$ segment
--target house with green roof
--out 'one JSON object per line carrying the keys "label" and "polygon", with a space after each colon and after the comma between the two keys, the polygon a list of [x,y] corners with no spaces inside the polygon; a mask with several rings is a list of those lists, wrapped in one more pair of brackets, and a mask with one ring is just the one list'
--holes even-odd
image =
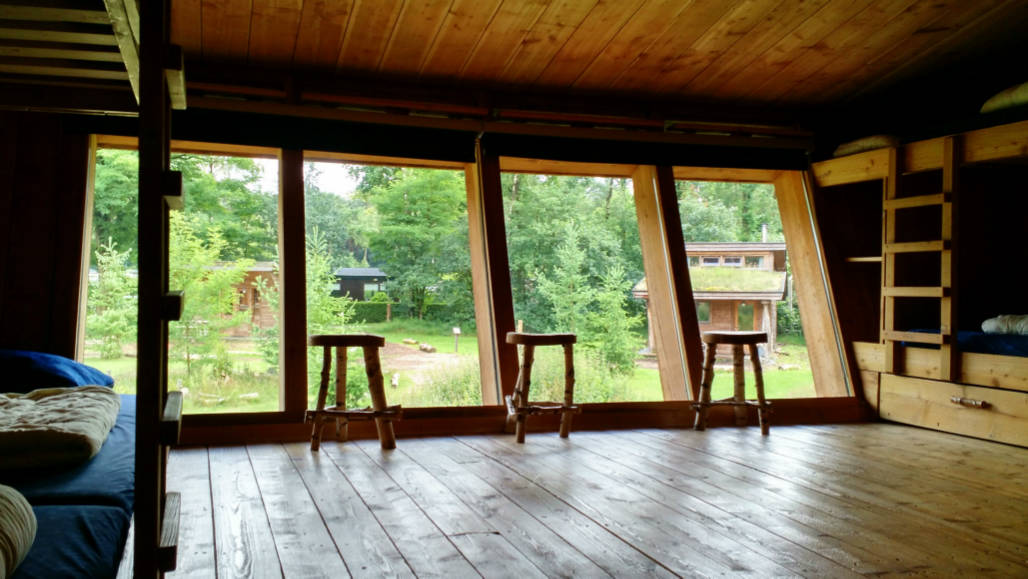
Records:
{"label": "house with green roof", "polygon": [[[777,314],[776,303],[785,299],[787,283],[785,242],[695,242],[687,244],[686,251],[700,332],[711,331],[766,331],[768,335],[768,350],[773,351],[776,341]],[[647,301],[648,333],[648,349],[652,350],[655,343],[645,277],[632,288],[633,297]]]}

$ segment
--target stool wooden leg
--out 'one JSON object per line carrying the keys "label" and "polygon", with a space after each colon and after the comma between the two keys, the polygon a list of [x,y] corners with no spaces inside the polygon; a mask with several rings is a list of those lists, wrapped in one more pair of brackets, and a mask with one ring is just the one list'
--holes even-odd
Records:
{"label": "stool wooden leg", "polygon": [[[575,377],[573,353],[573,344],[564,344],[565,380],[564,403],[565,409],[573,404],[573,394],[575,383]],[[572,413],[566,410],[561,414],[560,433],[560,437],[567,438],[569,435],[572,418]]]}
{"label": "stool wooden leg", "polygon": [[[515,392],[515,407],[519,409],[527,408],[529,400],[529,391],[531,379],[531,370],[534,359],[534,345],[524,345],[523,359],[518,386],[520,391]],[[516,419],[515,431],[517,443],[525,443],[525,436],[527,415],[523,413],[518,413]]]}
{"label": "stool wooden leg", "polygon": [[[346,403],[347,354],[346,347],[336,346],[336,400],[335,404],[337,409],[346,409]],[[336,435],[337,441],[344,442],[348,440],[348,419],[336,416]]]}
{"label": "stool wooden leg", "polygon": [[706,344],[706,353],[700,389],[700,407],[697,409],[694,424],[694,430],[705,430],[707,423],[707,413],[711,399],[711,388],[714,377],[714,368],[716,356],[716,350],[717,346],[714,344]]}
{"label": "stool wooden leg", "polygon": [[768,435],[770,425],[768,413],[768,404],[765,398],[761,364],[757,345],[749,343],[748,347],[755,376],[755,386],[759,404],[758,411],[758,418],[762,435]]}
{"label": "stool wooden leg", "polygon": [[[370,393],[372,401],[372,408],[376,411],[386,411],[387,405],[384,390],[384,382],[382,374],[378,351],[377,347],[365,346],[363,349]],[[376,417],[375,422],[382,449],[393,449],[397,446],[391,418]]]}
{"label": "stool wooden leg", "polygon": [[324,421],[324,411],[327,395],[331,366],[331,348],[327,346],[323,348],[323,362],[317,404],[313,419],[313,426],[311,438],[311,450],[315,451],[319,450],[321,437],[321,433]]}
{"label": "stool wooden leg", "polygon": [[745,394],[745,378],[744,355],[743,346],[740,344],[732,344],[733,358],[733,374],[734,390],[733,399],[735,403],[742,403],[734,407],[735,423],[738,427],[747,425],[747,410],[744,404],[746,399]]}

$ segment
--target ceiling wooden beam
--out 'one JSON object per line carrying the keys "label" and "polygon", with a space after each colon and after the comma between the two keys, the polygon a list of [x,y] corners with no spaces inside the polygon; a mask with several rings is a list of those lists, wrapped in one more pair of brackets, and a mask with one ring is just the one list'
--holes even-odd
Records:
{"label": "ceiling wooden beam", "polygon": [[137,103],[139,99],[139,51],[138,30],[139,24],[138,5],[135,0],[105,0],[105,4],[110,21],[114,31],[114,37],[121,53],[131,87]]}

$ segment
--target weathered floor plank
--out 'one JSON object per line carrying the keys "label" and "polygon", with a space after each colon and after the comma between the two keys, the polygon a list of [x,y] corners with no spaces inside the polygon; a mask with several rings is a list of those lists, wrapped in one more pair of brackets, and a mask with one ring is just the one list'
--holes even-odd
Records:
{"label": "weathered floor plank", "polygon": [[752,428],[576,432],[567,440],[552,434],[531,434],[521,446],[510,435],[401,439],[395,451],[381,451],[376,441],[325,444],[314,454],[305,443],[179,449],[171,454],[168,489],[182,492],[183,504],[177,577],[573,577],[770,576],[828,577],[917,575],[924,576],[1028,576],[1028,450],[894,424],[775,427],[767,438]]}

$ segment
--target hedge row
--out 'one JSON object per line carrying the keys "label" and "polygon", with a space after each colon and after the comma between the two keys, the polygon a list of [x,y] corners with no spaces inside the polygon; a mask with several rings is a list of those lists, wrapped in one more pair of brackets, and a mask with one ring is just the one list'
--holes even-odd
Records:
{"label": "hedge row", "polygon": [[387,308],[389,304],[381,302],[368,302],[353,302],[354,319],[358,322],[367,323],[374,323],[385,322],[387,317]]}

